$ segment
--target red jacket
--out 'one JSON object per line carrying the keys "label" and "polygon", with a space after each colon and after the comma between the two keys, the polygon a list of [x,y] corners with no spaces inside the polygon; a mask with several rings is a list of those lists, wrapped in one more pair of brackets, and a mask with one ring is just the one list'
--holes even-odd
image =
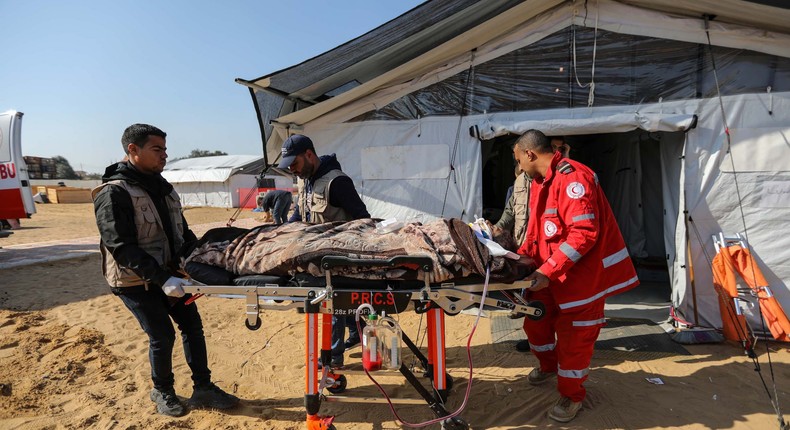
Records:
{"label": "red jacket", "polygon": [[561,158],[561,154],[557,153],[552,160],[550,169],[543,179],[532,180],[529,217],[526,238],[518,252],[534,259],[539,268],[550,280],[549,288],[562,311],[574,311],[614,294],[626,291],[639,284],[636,272],[609,204],[598,182],[598,178],[590,168],[576,161]]}

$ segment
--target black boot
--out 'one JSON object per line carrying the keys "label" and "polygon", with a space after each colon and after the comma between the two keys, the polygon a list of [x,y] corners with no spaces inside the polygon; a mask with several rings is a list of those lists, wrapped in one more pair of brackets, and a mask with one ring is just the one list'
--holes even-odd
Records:
{"label": "black boot", "polygon": [[192,396],[188,402],[191,407],[198,408],[229,409],[235,407],[241,401],[237,397],[227,393],[212,383],[195,387]]}
{"label": "black boot", "polygon": [[164,390],[153,388],[150,394],[150,399],[156,404],[157,412],[164,415],[176,417],[183,416],[187,411],[175,393],[174,389]]}

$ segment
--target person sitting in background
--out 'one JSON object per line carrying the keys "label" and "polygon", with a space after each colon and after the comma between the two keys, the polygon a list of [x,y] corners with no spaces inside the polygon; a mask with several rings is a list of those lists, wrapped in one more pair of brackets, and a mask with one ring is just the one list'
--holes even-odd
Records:
{"label": "person sitting in background", "polygon": [[264,194],[264,196],[258,200],[258,208],[264,212],[270,212],[274,223],[279,225],[288,221],[288,214],[291,208],[292,200],[292,195],[290,191],[282,190],[270,190]]}

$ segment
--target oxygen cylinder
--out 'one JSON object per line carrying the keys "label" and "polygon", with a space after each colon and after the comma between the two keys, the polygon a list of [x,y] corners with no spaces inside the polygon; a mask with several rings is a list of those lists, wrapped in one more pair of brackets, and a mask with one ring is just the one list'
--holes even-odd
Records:
{"label": "oxygen cylinder", "polygon": [[378,322],[376,330],[377,337],[381,346],[382,367],[387,369],[396,370],[400,368],[401,364],[401,349],[402,331],[397,322],[389,317],[383,317]]}
{"label": "oxygen cylinder", "polygon": [[362,360],[363,367],[368,371],[376,371],[381,369],[382,363],[381,346],[378,338],[377,337],[377,314],[370,314],[368,317],[368,321],[366,326],[363,331],[362,340],[363,345],[362,348],[363,351]]}

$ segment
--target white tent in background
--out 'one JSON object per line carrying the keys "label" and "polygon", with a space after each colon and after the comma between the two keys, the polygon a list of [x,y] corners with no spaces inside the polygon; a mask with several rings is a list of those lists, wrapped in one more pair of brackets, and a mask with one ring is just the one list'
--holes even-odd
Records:
{"label": "white tent in background", "polygon": [[[664,267],[663,274],[672,286],[672,305],[690,321],[698,310],[700,325],[720,326],[720,317],[707,257],[714,252],[712,234],[746,233],[776,298],[790,311],[790,235],[784,234],[790,212],[790,6],[779,2],[728,0],[681,2],[665,0],[577,1],[543,0],[433,0],[423,4],[360,37],[298,65],[251,80],[236,80],[250,89],[265,139],[265,157],[273,164],[288,134],[303,133],[313,138],[319,154],[336,153],[343,169],[354,181],[373,217],[404,217],[420,214],[467,219],[486,214],[495,219],[514,175],[509,145],[516,135],[530,128],[566,137],[573,148],[571,155],[597,170],[634,258]],[[694,310],[688,266],[694,264],[697,296]]]}
{"label": "white tent in background", "polygon": [[[201,157],[177,160],[167,164],[162,174],[174,187],[179,194],[184,206],[201,206],[235,208],[239,207],[246,195],[240,195],[240,190],[256,188],[258,176],[264,167],[263,157],[251,155],[225,155],[221,156]],[[292,187],[292,182],[290,178],[279,176],[266,176],[274,181],[271,187],[288,188]],[[254,203],[255,194],[251,199]]]}

